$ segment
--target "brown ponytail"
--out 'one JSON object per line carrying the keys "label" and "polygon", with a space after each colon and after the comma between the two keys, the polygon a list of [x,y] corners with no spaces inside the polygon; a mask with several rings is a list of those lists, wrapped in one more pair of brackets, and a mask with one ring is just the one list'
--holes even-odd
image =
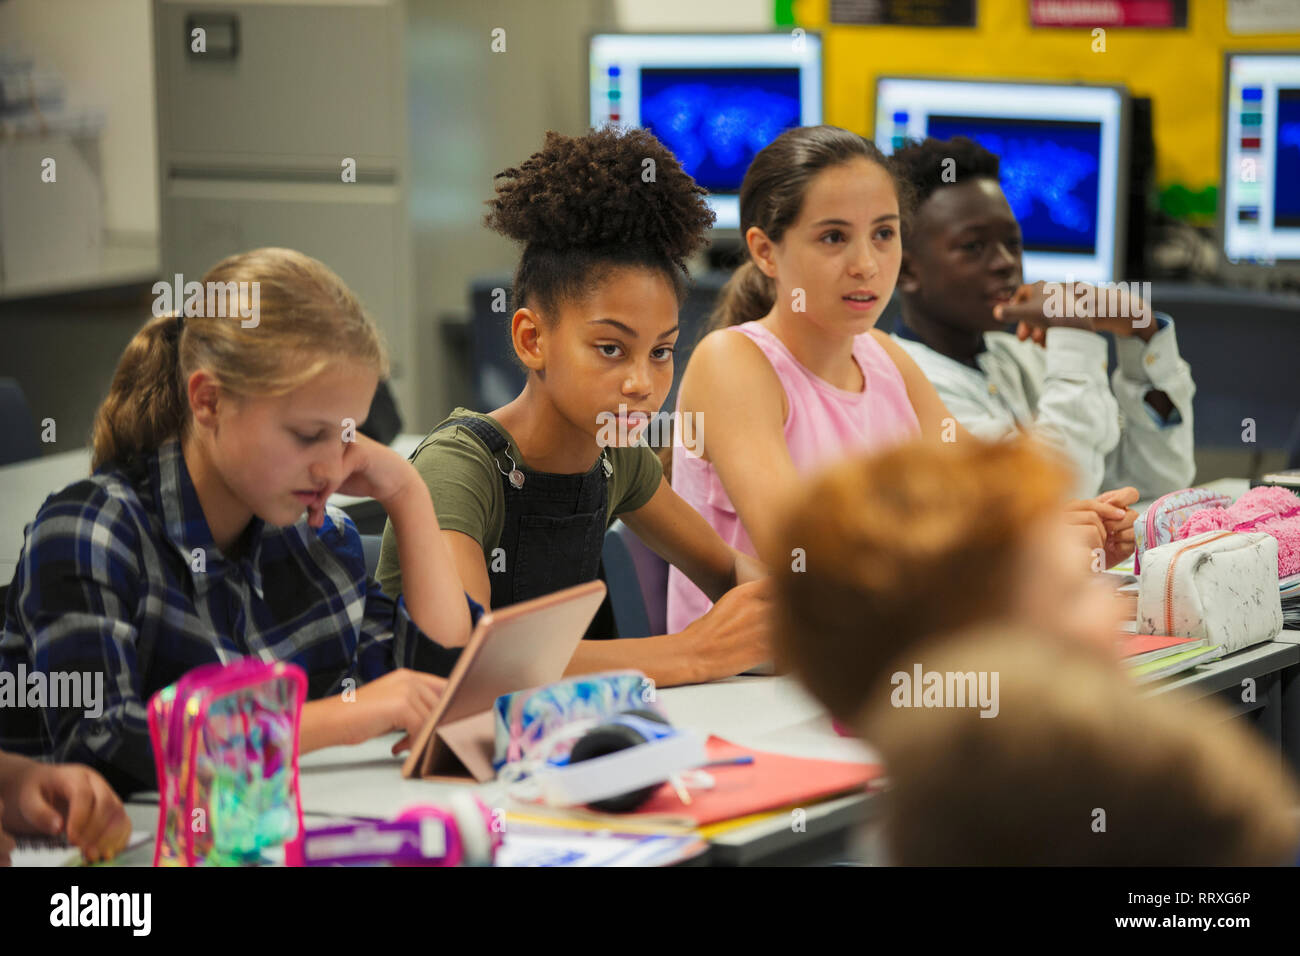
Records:
{"label": "brown ponytail", "polygon": [[737,325],[762,318],[770,312],[775,302],[774,282],[760,270],[751,258],[741,265],[731,276],[723,287],[707,324],[708,331]]}
{"label": "brown ponytail", "polygon": [[150,319],[129,342],[117,366],[107,397],[99,408],[94,421],[92,471],[108,462],[128,459],[141,450],[157,448],[162,442],[181,433],[186,414],[178,357],[177,318],[171,314]]}
{"label": "brown ponytail", "polygon": [[232,289],[257,286],[257,323],[247,328],[239,311],[219,309],[217,314],[186,314],[181,328],[174,314],[151,318],[130,341],[120,359],[107,395],[96,415],[92,437],[92,470],[154,451],[170,438],[183,436],[190,415],[185,385],[196,370],[209,370],[226,393],[246,397],[280,395],[297,388],[336,362],[361,363],[383,378],[388,370],[386,351],[377,328],[342,280],[324,264],[292,249],[264,248],[232,256],[215,265],[202,280],[207,291],[218,285]]}
{"label": "brown ponytail", "polygon": [[[774,242],[779,243],[788,227],[797,220],[808,187],[814,177],[823,170],[860,157],[878,165],[889,173],[902,207],[906,205],[907,191],[894,166],[872,142],[859,135],[837,127],[823,126],[795,127],[783,133],[757,154],[746,172],[740,191],[740,231],[742,239],[750,227],[758,227]],[[764,317],[775,303],[774,282],[762,273],[750,258],[746,260],[724,286],[704,333]]]}

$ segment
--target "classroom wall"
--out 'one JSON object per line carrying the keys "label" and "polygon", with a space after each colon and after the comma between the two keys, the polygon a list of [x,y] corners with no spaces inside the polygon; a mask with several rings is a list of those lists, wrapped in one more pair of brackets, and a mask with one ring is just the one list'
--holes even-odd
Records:
{"label": "classroom wall", "polygon": [[[426,357],[418,385],[419,407],[403,410],[410,429],[430,428],[456,405],[472,401],[469,370],[455,361],[456,342],[468,333],[461,322],[468,313],[469,282],[478,276],[511,274],[517,262],[517,247],[483,228],[484,201],[492,196],[492,176],[540,149],[547,129],[577,136],[587,129],[587,38],[598,31],[770,30],[774,21],[771,0],[551,0],[528,0],[408,0],[408,29],[406,46],[411,155],[410,216],[413,238],[418,355]],[[492,28],[505,29],[506,51],[492,54],[489,41]]]}
{"label": "classroom wall", "polygon": [[103,167],[105,227],[108,231],[156,235],[158,230],[157,160],[154,97],[153,48],[149,0],[0,0],[0,41],[11,53],[34,56],[38,67],[45,66],[63,75],[68,105],[103,109],[106,118],[100,147]]}
{"label": "classroom wall", "polygon": [[[63,76],[69,107],[98,107],[106,114],[100,149],[106,229],[128,239],[155,241],[158,230],[157,161],[151,16],[149,0],[0,0],[0,43],[12,54],[33,56],[38,67],[52,68]],[[57,427],[57,442],[42,446],[50,454],[86,443],[97,405],[107,389],[118,356],[147,313],[149,298],[139,289],[0,301],[0,332],[6,345],[0,352],[0,376],[19,379],[36,422],[53,417]]]}
{"label": "classroom wall", "polygon": [[[408,99],[412,156],[411,211],[418,353],[422,363],[418,407],[404,410],[410,429],[427,428],[469,395],[467,372],[451,352],[451,339],[463,335],[469,282],[474,276],[509,273],[518,255],[512,244],[487,232],[479,224],[494,172],[529,155],[548,128],[580,133],[586,122],[586,35],[596,30],[769,30],[791,0],[545,0],[408,0]],[[795,22],[824,32],[827,43],[827,121],[865,132],[872,128],[872,78],[883,72],[1119,79],[1158,97],[1156,118],[1163,180],[1180,177],[1195,185],[1214,181],[1218,170],[1219,56],[1222,49],[1300,46],[1300,34],[1238,38],[1225,33],[1225,0],[1195,0],[1187,31],[1109,31],[1106,54],[1092,54],[1088,31],[1029,31],[1026,0],[981,0],[978,28],[970,31],[828,26],[829,0],[793,0]],[[155,118],[150,0],[0,0],[0,43],[30,50],[62,71],[76,100],[108,110],[104,147],[107,216],[112,229],[154,231],[157,227]],[[0,303],[0,326],[10,347],[0,353],[0,373],[22,377],[38,419],[52,414],[60,423],[60,438],[84,435],[122,347],[138,324],[142,305],[113,296]],[[510,29],[508,54],[492,59],[484,38],[498,24]],[[1213,69],[1183,69],[1199,57],[1213,60]]]}
{"label": "classroom wall", "polygon": [[[541,147],[547,129],[575,136],[587,127],[586,43],[588,33],[617,28],[611,0],[548,0],[543,4],[512,0],[408,0],[406,46],[410,153],[410,221],[412,233],[417,354],[420,358],[417,409],[402,409],[409,431],[430,429],[457,404],[470,400],[468,369],[460,365],[452,344],[464,335],[471,279],[481,275],[512,273],[518,254],[514,244],[483,228],[484,202],[493,195],[493,174],[520,162]],[[505,52],[491,52],[491,30],[505,29]]]}
{"label": "classroom wall", "polygon": [[1225,0],[1191,0],[1187,28],[1182,30],[1109,29],[1104,52],[1093,52],[1092,31],[1081,29],[1032,29],[1029,25],[1028,0],[978,0],[975,29],[846,26],[829,24],[830,0],[794,0],[794,19],[800,26],[824,32],[826,77],[825,121],[868,135],[874,133],[874,79],[881,75],[920,75],[1061,80],[1126,84],[1135,95],[1153,97],[1158,182],[1163,187],[1177,182],[1197,190],[1218,183],[1220,167],[1220,121],[1223,80],[1223,53],[1229,50],[1300,49],[1300,33],[1238,36],[1227,33]]}
{"label": "classroom wall", "polygon": [[712,30],[727,31],[771,30],[773,26],[773,0],[655,0],[615,0],[615,15],[619,30],[630,32],[638,31],[645,32],[660,30],[667,32]]}

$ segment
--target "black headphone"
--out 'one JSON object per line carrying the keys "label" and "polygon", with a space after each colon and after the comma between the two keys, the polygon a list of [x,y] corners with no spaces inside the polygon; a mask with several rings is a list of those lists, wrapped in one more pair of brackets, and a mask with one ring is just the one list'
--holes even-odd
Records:
{"label": "black headphone", "polygon": [[[606,723],[593,728],[576,741],[570,754],[569,763],[573,764],[600,757],[646,743],[648,738],[635,728],[624,723]],[[662,784],[657,783],[637,790],[591,802],[589,806],[597,810],[614,813],[633,811],[646,803]],[[620,713],[665,725],[670,724],[663,715],[649,709],[635,709]]]}

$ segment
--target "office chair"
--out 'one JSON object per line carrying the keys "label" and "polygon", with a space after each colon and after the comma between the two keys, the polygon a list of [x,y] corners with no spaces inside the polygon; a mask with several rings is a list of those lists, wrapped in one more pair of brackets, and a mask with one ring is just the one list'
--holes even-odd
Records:
{"label": "office chair", "polygon": [[16,380],[9,378],[0,378],[0,465],[10,464],[41,457],[41,446],[31,411],[21,387]]}
{"label": "office chair", "polygon": [[666,633],[666,605],[668,574],[668,564],[648,547],[621,521],[616,521],[606,533],[602,555],[606,581],[619,637],[643,637]]}

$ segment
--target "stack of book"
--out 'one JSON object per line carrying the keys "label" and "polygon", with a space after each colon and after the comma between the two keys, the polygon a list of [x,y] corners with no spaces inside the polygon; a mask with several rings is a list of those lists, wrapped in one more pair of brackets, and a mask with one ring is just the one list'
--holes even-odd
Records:
{"label": "stack of book", "polygon": [[1283,579],[1279,581],[1284,623],[1284,628],[1295,629],[1300,629],[1300,573]]}
{"label": "stack of book", "polygon": [[586,807],[559,807],[528,803],[513,803],[508,810],[505,842],[496,866],[658,866],[681,862],[706,851],[711,840],[747,826],[781,819],[784,826],[802,827],[807,811],[821,802],[883,786],[885,770],[881,765],[794,757],[748,749],[711,735],[706,742],[707,762],[695,779],[686,783],[684,792],[666,783],[637,811],[619,814],[601,813]]}
{"label": "stack of book", "polygon": [[1120,638],[1120,652],[1126,667],[1137,683],[1146,683],[1176,674],[1222,655],[1219,645],[1209,646],[1205,639],[1175,637],[1164,635],[1149,635],[1127,634]]}

